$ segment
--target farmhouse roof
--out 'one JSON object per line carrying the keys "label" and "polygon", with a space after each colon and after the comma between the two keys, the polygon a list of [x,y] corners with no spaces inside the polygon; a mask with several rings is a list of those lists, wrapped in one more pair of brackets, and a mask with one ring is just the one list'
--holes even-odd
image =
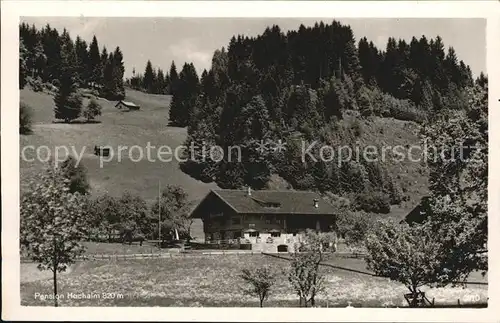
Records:
{"label": "farmhouse roof", "polygon": [[115,107],[119,105],[120,103],[124,103],[122,104],[128,107],[140,107],[134,103],[133,102],[120,100],[115,106]]}
{"label": "farmhouse roof", "polygon": [[222,189],[220,190],[211,190],[192,212],[194,216],[196,211],[206,201],[209,196],[215,196],[231,208],[237,213],[279,214],[328,215],[332,215],[336,213],[335,208],[321,197],[318,193],[307,191],[295,191],[257,190],[236,190]]}

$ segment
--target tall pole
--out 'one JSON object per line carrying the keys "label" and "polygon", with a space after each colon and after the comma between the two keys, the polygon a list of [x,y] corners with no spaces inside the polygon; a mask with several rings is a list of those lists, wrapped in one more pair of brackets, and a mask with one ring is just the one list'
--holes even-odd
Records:
{"label": "tall pole", "polygon": [[161,249],[161,212],[161,201],[160,184],[160,179],[158,182],[158,208],[159,206],[158,215],[158,225],[159,223],[158,229],[159,235],[158,239],[159,241],[159,248]]}

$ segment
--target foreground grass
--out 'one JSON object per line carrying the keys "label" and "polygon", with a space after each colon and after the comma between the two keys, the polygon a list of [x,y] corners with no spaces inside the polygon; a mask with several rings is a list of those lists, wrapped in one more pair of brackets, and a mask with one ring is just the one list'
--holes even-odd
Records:
{"label": "foreground grass", "polygon": [[128,254],[146,254],[153,253],[168,252],[168,249],[161,249],[146,242],[141,246],[136,242],[130,245],[129,244],[115,243],[108,243],[86,242],[81,243],[86,247],[85,255],[101,255],[103,254],[108,255],[119,254],[117,255]]}
{"label": "foreground grass", "polygon": [[[74,266],[69,273],[60,276],[59,285],[61,306],[242,306],[258,306],[258,301],[254,298],[244,294],[242,288],[244,284],[239,277],[242,269],[269,264],[279,273],[288,266],[288,261],[259,255],[227,255],[225,256],[201,256],[189,258],[127,260],[82,262]],[[406,292],[405,287],[386,279],[348,272],[323,266],[323,271],[326,276],[326,291],[318,300],[318,306],[343,307],[350,303],[356,307],[406,306],[402,295]],[[436,304],[456,304],[457,299],[465,300],[473,296],[479,298],[479,302],[485,303],[487,299],[487,286],[469,286],[465,288],[442,288],[425,290],[429,298],[435,298]],[[52,294],[52,281],[48,278],[36,280],[25,280],[21,282],[21,305],[26,306],[53,306],[53,300],[42,300],[34,295]],[[298,300],[288,283],[285,275],[280,274],[266,306],[297,306]],[[93,298],[72,299],[68,297],[68,293],[98,295]],[[338,265],[353,266],[347,262],[357,261],[348,259],[336,259]],[[34,264],[22,264],[20,269],[25,271],[27,267]]]}

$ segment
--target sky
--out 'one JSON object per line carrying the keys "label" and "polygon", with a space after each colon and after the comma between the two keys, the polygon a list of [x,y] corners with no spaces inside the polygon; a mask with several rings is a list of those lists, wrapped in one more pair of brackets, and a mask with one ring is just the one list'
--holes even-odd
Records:
{"label": "sky", "polygon": [[[101,17],[22,17],[20,20],[41,28],[48,23],[59,30],[66,28],[74,39],[78,35],[89,43],[95,33],[101,50],[104,44],[110,52],[118,45],[124,54],[125,78],[131,77],[134,67],[137,73],[143,73],[148,58],[155,68],[160,67],[165,71],[169,70],[171,62],[174,61],[179,72],[185,62],[192,62],[200,75],[203,69],[209,69],[214,50],[227,46],[231,37],[240,34],[248,36],[255,36],[262,33],[266,27],[277,23],[284,32],[291,30],[296,30],[300,25],[311,26],[317,21],[332,22],[331,18],[197,18],[146,17],[107,18]],[[440,35],[446,48],[452,46],[456,51],[458,58],[470,66],[475,77],[481,72],[486,72],[486,19],[455,18],[407,18],[403,19],[389,18],[353,18],[347,19],[335,18],[340,22],[351,26],[357,43],[361,37],[366,37],[380,49],[385,49],[389,37],[401,38],[410,41],[413,36],[419,38],[424,34],[428,39]]]}

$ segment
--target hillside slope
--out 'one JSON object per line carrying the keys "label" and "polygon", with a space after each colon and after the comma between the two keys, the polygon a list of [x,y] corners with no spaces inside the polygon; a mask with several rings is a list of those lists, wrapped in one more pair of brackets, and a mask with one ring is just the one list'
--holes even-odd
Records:
{"label": "hillside slope", "polygon": [[[159,146],[168,146],[173,150],[184,143],[187,129],[167,127],[170,96],[146,94],[128,89],[126,99],[142,106],[139,111],[123,112],[114,107],[116,102],[98,99],[103,108],[100,123],[86,124],[74,124],[54,123],[53,112],[54,106],[53,97],[48,94],[24,89],[20,91],[21,101],[32,107],[34,118],[33,134],[20,137],[21,150],[25,146],[33,145],[34,147],[47,146],[53,155],[57,146],[66,146],[70,150],[75,149],[76,153],[84,152],[82,162],[88,170],[88,175],[94,196],[106,192],[114,196],[119,196],[126,190],[139,195],[148,200],[153,200],[157,195],[159,180],[161,185],[172,184],[180,185],[189,193],[190,199],[196,200],[204,196],[213,185],[199,182],[179,170],[178,162],[173,158],[171,162],[160,162],[157,154]],[[30,162],[20,159],[21,185],[25,184],[29,177],[38,171],[43,163],[38,161]],[[114,159],[109,162],[103,162],[101,167],[99,158],[92,153],[95,145],[109,145],[114,153]],[[151,158],[147,161],[147,150],[148,142],[151,147]],[[32,158],[34,154],[33,149],[26,151],[27,158]],[[145,158],[137,162],[133,161],[139,159],[141,149]],[[120,161],[118,153],[120,146],[122,149]],[[45,147],[41,155],[47,156]]]}
{"label": "hillside slope", "polygon": [[[428,194],[428,171],[420,149],[421,145],[419,137],[420,127],[416,122],[399,120],[392,118],[371,117],[361,123],[359,141],[361,146],[371,145],[378,148],[378,156],[388,167],[388,171],[403,190],[403,194],[407,199],[407,204],[413,206],[419,202],[422,196]],[[404,153],[404,157],[398,156],[398,153]]]}
{"label": "hillside slope", "polygon": [[[189,199],[193,201],[199,200],[211,189],[218,186],[200,182],[182,172],[175,158],[170,162],[159,161],[157,155],[158,147],[164,145],[169,147],[173,150],[184,143],[186,136],[186,128],[167,127],[170,96],[149,94],[127,89],[126,99],[142,106],[139,111],[123,112],[114,107],[116,102],[98,99],[103,108],[99,123],[87,124],[83,123],[67,124],[54,122],[53,113],[54,106],[53,98],[50,94],[24,89],[20,91],[21,101],[33,108],[33,134],[20,137],[21,150],[27,146],[39,147],[46,146],[53,155],[57,146],[64,146],[75,150],[78,154],[83,150],[82,162],[87,169],[93,195],[108,194],[119,197],[124,191],[129,191],[142,197],[149,202],[155,199],[158,193],[158,185],[174,184],[182,186],[189,193]],[[407,147],[418,144],[418,127],[415,123],[386,118],[372,118],[360,121],[360,135],[359,139],[362,144],[392,146],[401,145]],[[400,206],[393,206],[390,216],[401,218],[418,203],[420,197],[427,193],[427,174],[422,164],[406,160],[402,162],[394,162],[389,158],[387,162],[391,173],[409,199]],[[26,161],[20,158],[21,190],[26,185],[30,177],[41,169],[42,161]],[[115,155],[112,161],[103,163],[101,167],[99,158],[92,153],[95,145],[110,145]],[[194,236],[202,237],[201,224],[198,220],[193,226]],[[148,144],[157,149],[151,148],[151,161],[146,160],[146,148]],[[129,158],[138,159],[141,148],[145,158],[137,163]],[[31,159],[34,155],[34,149],[26,150],[26,156]],[[118,160],[118,149],[122,146],[121,160]],[[44,147],[41,156],[45,157],[47,151]],[[355,121],[347,116],[346,123]],[[89,100],[85,98],[84,105]]]}

